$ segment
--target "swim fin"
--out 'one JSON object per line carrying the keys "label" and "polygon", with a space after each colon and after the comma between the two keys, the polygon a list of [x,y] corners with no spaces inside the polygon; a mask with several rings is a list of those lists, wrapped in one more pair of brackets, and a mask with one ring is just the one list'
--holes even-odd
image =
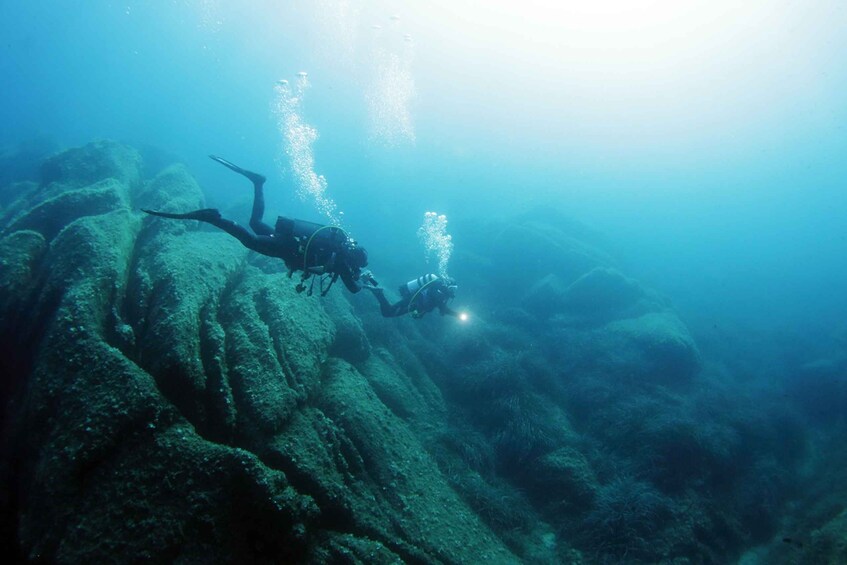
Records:
{"label": "swim fin", "polygon": [[188,219],[211,222],[221,219],[221,215],[218,209],[210,208],[212,209],[202,209],[186,213],[171,213],[142,209],[142,211],[148,214],[160,217],[175,219]]}
{"label": "swim fin", "polygon": [[244,176],[250,180],[255,185],[263,185],[266,180],[266,177],[258,173],[246,170],[220,157],[212,155],[208,155],[211,159]]}

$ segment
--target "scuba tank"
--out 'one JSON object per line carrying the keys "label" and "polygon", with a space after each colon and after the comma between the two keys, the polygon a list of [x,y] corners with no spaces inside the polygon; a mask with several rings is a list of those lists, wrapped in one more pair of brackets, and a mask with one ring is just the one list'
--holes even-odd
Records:
{"label": "scuba tank", "polygon": [[[287,217],[279,216],[276,223],[274,235],[285,241],[291,242],[295,255],[285,260],[289,271],[288,275],[290,278],[295,270],[302,270],[301,281],[295,288],[298,293],[307,289],[305,282],[313,275],[317,275],[320,280],[321,297],[325,295],[340,275],[339,268],[351,268],[346,264],[338,265],[338,257],[342,256],[341,262],[347,261],[346,256],[354,252],[357,262],[355,266],[355,276],[358,276],[358,269],[367,264],[367,254],[365,250],[357,247],[355,243],[342,228],[332,225],[326,225]],[[315,282],[314,277],[308,291],[310,296]],[[324,286],[324,280],[330,281]]]}
{"label": "scuba tank", "polygon": [[399,287],[399,291],[402,296],[405,297],[413,296],[425,286],[440,279],[436,274],[427,274],[411,280]]}
{"label": "scuba tank", "polygon": [[335,226],[330,226],[308,221],[279,216],[276,223],[275,230],[275,234],[284,237],[292,237],[299,240],[313,238],[312,245],[326,246],[346,241],[347,237],[343,230]]}
{"label": "scuba tank", "polygon": [[275,234],[283,239],[294,240],[299,253],[303,255],[302,264],[296,266],[303,269],[321,264],[335,254],[345,249],[355,247],[344,230],[340,227],[279,216],[275,228]]}

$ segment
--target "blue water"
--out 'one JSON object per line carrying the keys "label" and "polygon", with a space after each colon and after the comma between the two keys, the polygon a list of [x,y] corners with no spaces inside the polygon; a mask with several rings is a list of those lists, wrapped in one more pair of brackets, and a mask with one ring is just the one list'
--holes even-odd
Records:
{"label": "blue water", "polygon": [[275,82],[306,70],[310,85],[301,106],[302,119],[320,135],[313,147],[315,172],[324,176],[348,228],[369,245],[376,264],[409,268],[424,258],[415,234],[425,210],[444,212],[455,227],[469,214],[505,214],[551,203],[608,235],[616,243],[632,274],[666,293],[690,316],[766,327],[839,324],[847,308],[847,159],[847,87],[847,6],[837,0],[812,2],[690,3],[649,2],[637,10],[612,0],[587,6],[540,2],[495,4],[483,9],[466,2],[415,3],[330,1],[286,3],[254,1],[244,6],[214,0],[59,2],[33,1],[0,4],[1,143],[10,144],[45,133],[66,147],[105,137],[159,148],[187,162],[214,202],[244,198],[204,155],[214,152],[269,174],[277,190],[269,190],[269,208],[314,215],[315,207],[296,198],[272,107]]}
{"label": "blue water", "polygon": [[[206,158],[213,153],[268,176],[266,220],[278,214],[340,224],[370,251],[370,268],[388,287],[438,268],[438,249],[428,249],[418,234],[427,214],[436,225],[430,247],[453,246],[444,270],[460,274],[458,304],[483,319],[495,310],[462,258],[479,257],[473,232],[481,218],[505,218],[554,210],[598,233],[623,273],[667,297],[697,342],[709,382],[652,410],[661,417],[669,405],[690,421],[741,434],[744,452],[755,446],[755,465],[776,465],[773,452],[801,468],[801,455],[791,454],[793,429],[809,433],[810,472],[779,484],[819,484],[807,499],[829,501],[837,511],[791,507],[797,516],[812,515],[811,525],[767,524],[762,531],[805,535],[843,510],[843,478],[829,461],[844,461],[836,447],[844,430],[847,288],[847,9],[843,0],[651,1],[597,0],[590,2],[437,0],[428,2],[318,0],[302,2],[197,0],[126,1],[0,1],[0,153],[33,139],[55,148],[80,146],[96,139],[116,139],[140,149],[151,168],[182,160],[203,188],[209,203],[246,224],[252,194],[247,183]],[[569,366],[559,367],[574,421],[587,426],[586,438],[615,437],[614,426],[593,421],[602,403]],[[767,493],[769,474],[749,462],[734,469],[751,484],[751,508],[759,506],[759,487],[775,500],[802,500],[805,493]],[[503,257],[502,291],[523,293],[522,259],[544,262],[529,249],[520,257]],[[468,327],[431,316],[421,326],[448,338]],[[549,333],[550,364],[578,333]],[[803,415],[794,428],[777,420],[783,410]],[[632,387],[634,412],[646,406],[644,419],[655,416]],[[748,410],[762,420],[732,419]]]}

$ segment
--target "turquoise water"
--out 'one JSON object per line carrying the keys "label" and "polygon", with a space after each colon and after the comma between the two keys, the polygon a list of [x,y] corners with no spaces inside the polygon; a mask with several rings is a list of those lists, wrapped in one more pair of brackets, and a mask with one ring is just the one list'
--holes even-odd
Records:
{"label": "turquoise water", "polygon": [[498,214],[550,203],[611,236],[642,280],[667,292],[689,314],[766,326],[837,323],[847,309],[846,239],[843,218],[847,212],[845,64],[847,9],[841,2],[755,2],[738,9],[731,3],[646,3],[637,9],[602,1],[595,6],[507,3],[486,8],[460,2],[427,3],[322,1],[293,3],[253,2],[237,7],[215,0],[163,2],[4,2],[2,8],[2,142],[11,143],[44,133],[69,146],[102,137],[158,147],[187,162],[211,196],[222,201],[241,196],[204,156],[214,152],[270,175],[269,208],[310,215],[315,207],[293,197],[293,179],[272,109],[275,82],[307,71],[310,84],[300,107],[303,121],[317,130],[313,169],[327,180],[327,193],[344,212],[348,226],[390,270],[399,250],[419,263],[422,251],[414,235],[426,210],[437,210],[457,226],[466,214]]}
{"label": "turquoise water", "polygon": [[[816,563],[824,528],[836,539],[844,520],[843,441],[847,395],[847,4],[841,1],[711,1],[477,2],[164,0],[154,1],[0,1],[0,159],[26,145],[45,154],[107,138],[135,147],[143,154],[147,181],[172,161],[182,161],[201,186],[207,203],[246,225],[252,194],[247,183],[206,158],[214,153],[266,176],[267,219],[279,214],[341,225],[368,249],[374,275],[389,288],[430,271],[459,277],[457,304],[471,312],[470,325],[432,315],[415,326],[383,325],[369,296],[351,297],[356,323],[327,307],[348,337],[360,331],[409,375],[420,376],[439,394],[398,395],[404,421],[424,417],[403,405],[424,406],[456,428],[455,445],[441,439],[420,439],[450,487],[526,563],[543,547],[561,561],[576,547],[587,562],[656,562],[651,534],[660,529],[674,557],[713,562],[747,552],[748,563],[781,554],[781,563]],[[369,344],[363,351],[330,353],[355,365],[387,397],[402,388],[375,368]],[[142,339],[103,338],[146,370]],[[36,362],[16,353],[0,367],[23,382]],[[706,533],[690,547],[667,533],[676,522]],[[591,492],[559,513],[544,497],[547,490],[578,496]],[[461,474],[444,471],[455,458],[487,482],[484,488]],[[172,404],[192,406],[178,386],[157,384]],[[541,532],[519,522],[526,506],[550,526]],[[611,523],[619,500],[638,502],[627,520]],[[142,335],[148,328],[130,315],[118,333]],[[95,161],[121,152],[107,145],[89,151]],[[19,213],[12,194],[0,192],[12,218]],[[309,316],[322,307],[307,302],[291,316]],[[0,187],[24,177],[0,169]],[[189,233],[184,253],[191,256],[201,234]],[[201,429],[206,414],[200,409],[185,420]],[[543,296],[561,299],[562,311],[551,311]],[[178,259],[168,258],[161,276],[177,271]],[[22,212],[21,233],[38,223]],[[285,459],[272,469],[299,468]]]}

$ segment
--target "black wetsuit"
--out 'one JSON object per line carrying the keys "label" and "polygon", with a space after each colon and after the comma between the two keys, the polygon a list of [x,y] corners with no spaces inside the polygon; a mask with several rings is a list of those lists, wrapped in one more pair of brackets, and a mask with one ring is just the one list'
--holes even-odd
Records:
{"label": "black wetsuit", "polygon": [[437,308],[442,316],[447,315],[456,316],[460,314],[448,307],[447,303],[452,297],[447,285],[442,278],[427,285],[418,292],[410,293],[406,285],[400,286],[401,299],[392,305],[384,295],[383,288],[372,289],[380,305],[381,314],[385,317],[397,317],[410,313],[412,317],[419,318]]}
{"label": "black wetsuit", "polygon": [[233,221],[223,218],[217,209],[204,209],[182,214],[143,210],[149,214],[169,218],[199,220],[213,225],[235,237],[246,247],[261,254],[282,259],[291,273],[302,270],[303,274],[298,290],[306,288],[301,284],[311,275],[329,275],[332,281],[339,277],[350,292],[357,293],[363,288],[359,281],[361,269],[367,265],[367,253],[364,248],[356,246],[341,228],[279,216],[275,229],[263,222],[264,202],[263,187],[266,177],[245,170],[219,157],[210,157],[251,180],[254,188],[254,197],[251,218],[249,224],[254,233]]}

